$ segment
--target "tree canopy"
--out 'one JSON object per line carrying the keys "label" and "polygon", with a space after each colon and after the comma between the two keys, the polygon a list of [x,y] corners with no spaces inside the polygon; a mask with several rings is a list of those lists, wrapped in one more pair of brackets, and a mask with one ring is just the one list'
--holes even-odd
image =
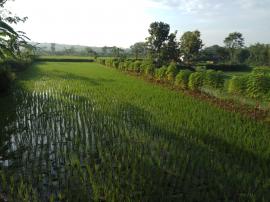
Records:
{"label": "tree canopy", "polygon": [[180,46],[181,56],[182,56],[184,61],[186,62],[190,62],[196,59],[198,55],[200,50],[202,49],[203,45],[202,41],[200,37],[201,33],[197,30],[192,32],[191,31],[185,32],[182,36],[180,40]]}

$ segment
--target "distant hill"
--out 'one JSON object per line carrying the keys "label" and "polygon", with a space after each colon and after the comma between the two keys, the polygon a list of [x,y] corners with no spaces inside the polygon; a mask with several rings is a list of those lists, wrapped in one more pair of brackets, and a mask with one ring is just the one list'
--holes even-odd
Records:
{"label": "distant hill", "polygon": [[[55,51],[57,52],[64,51],[71,48],[76,52],[83,52],[87,49],[85,48],[90,48],[94,51],[98,53],[102,53],[102,48],[104,47],[87,46],[77,45],[61,44],[55,43]],[[43,51],[51,51],[51,44],[53,43],[44,43],[32,42],[30,43]],[[129,52],[130,49],[123,49],[127,52]]]}
{"label": "distant hill", "polygon": [[[78,45],[59,44],[55,43],[55,50],[58,51],[63,51],[67,49],[74,48],[75,51],[78,52],[84,51],[87,47],[89,48],[89,47],[96,52],[97,52],[101,53],[102,51],[102,47],[84,46]],[[39,48],[43,49],[45,51],[50,51],[51,49],[51,43],[45,43],[31,42],[32,45],[34,45]]]}

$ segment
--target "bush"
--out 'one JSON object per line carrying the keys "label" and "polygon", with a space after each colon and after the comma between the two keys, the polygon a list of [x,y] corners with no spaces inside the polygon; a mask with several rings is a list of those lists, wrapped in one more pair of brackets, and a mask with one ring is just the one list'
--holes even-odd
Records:
{"label": "bush", "polygon": [[207,64],[205,65],[206,69],[218,70],[223,71],[246,71],[250,70],[250,67],[246,65],[241,64],[237,65],[225,64]]}
{"label": "bush", "polygon": [[11,72],[10,68],[6,67],[2,67],[4,66],[0,67],[0,92],[2,93],[7,91],[10,87],[12,82],[15,78],[15,74]]}
{"label": "bush", "polygon": [[120,70],[124,70],[124,62],[120,62],[118,67]]}
{"label": "bush", "polygon": [[155,69],[154,65],[148,65],[145,70],[145,74],[151,77],[153,77],[155,70]]}
{"label": "bush", "polygon": [[259,98],[267,96],[270,91],[270,76],[262,73],[251,73],[248,78],[247,85],[247,92],[248,96],[252,97],[253,98]]}
{"label": "bush", "polygon": [[105,65],[108,67],[112,67],[113,60],[111,59],[106,59],[105,61]]}
{"label": "bush", "polygon": [[189,77],[192,72],[189,70],[181,70],[177,75],[175,79],[175,84],[176,86],[181,88],[186,89],[188,88]]}
{"label": "bush", "polygon": [[258,74],[262,73],[260,74],[268,75],[266,74],[270,75],[270,68],[264,67],[257,67],[253,69],[252,73]]}
{"label": "bush", "polygon": [[155,69],[155,65],[153,60],[149,59],[148,60],[144,60],[141,66],[144,71],[145,74],[152,77],[153,75],[154,77]]}
{"label": "bush", "polygon": [[204,73],[205,72],[195,72],[191,74],[189,78],[188,87],[192,90],[199,90],[202,85],[203,85]]}
{"label": "bush", "polygon": [[176,77],[178,70],[177,72],[177,67],[175,62],[172,62],[168,67],[166,72],[167,80],[173,82],[175,78],[175,75]]}
{"label": "bush", "polygon": [[138,73],[142,72],[141,71],[141,68],[142,62],[140,61],[135,61],[133,64],[133,70]]}
{"label": "bush", "polygon": [[25,59],[27,60],[9,59],[8,59],[6,60],[1,62],[0,65],[1,66],[8,67],[14,71],[22,71],[26,69],[32,62],[32,60],[28,59],[30,60]]}
{"label": "bush", "polygon": [[205,74],[204,83],[204,85],[209,87],[216,88],[223,88],[225,80],[225,76],[222,71],[207,70]]}
{"label": "bush", "polygon": [[105,65],[105,59],[99,58],[97,60],[99,64]]}
{"label": "bush", "polygon": [[113,69],[114,68],[118,68],[120,63],[118,60],[114,60],[112,64]]}
{"label": "bush", "polygon": [[247,88],[248,76],[234,76],[229,80],[228,87],[228,91],[229,93],[238,94],[242,94],[246,93]]}
{"label": "bush", "polygon": [[164,81],[166,77],[167,66],[166,68],[166,66],[163,66],[160,68],[155,69],[155,79],[158,81]]}
{"label": "bush", "polygon": [[127,67],[128,72],[129,71],[133,71],[134,67],[134,62],[130,61]]}

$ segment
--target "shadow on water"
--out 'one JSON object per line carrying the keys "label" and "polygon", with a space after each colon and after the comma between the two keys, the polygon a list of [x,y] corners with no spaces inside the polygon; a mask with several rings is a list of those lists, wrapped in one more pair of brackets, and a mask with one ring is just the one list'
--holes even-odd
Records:
{"label": "shadow on water", "polygon": [[[10,162],[15,162],[19,157],[21,153],[26,148],[21,148],[15,151],[11,151],[12,144],[11,135],[15,133],[16,131],[15,127],[8,128],[9,125],[16,122],[17,116],[17,109],[21,102],[18,98],[15,93],[10,92],[4,96],[0,97],[0,115],[1,113],[0,120],[0,169],[3,165],[5,167],[10,166]],[[16,167],[15,163],[12,167]]]}

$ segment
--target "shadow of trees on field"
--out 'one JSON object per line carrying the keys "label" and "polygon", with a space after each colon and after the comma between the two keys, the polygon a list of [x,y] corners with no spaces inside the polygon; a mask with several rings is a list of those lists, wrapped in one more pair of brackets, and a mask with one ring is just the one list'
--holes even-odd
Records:
{"label": "shadow of trees on field", "polygon": [[[127,165],[128,169],[122,173],[135,170],[137,174],[142,175],[143,180],[139,181],[139,176],[135,176],[137,182],[133,185],[134,193],[141,192],[144,201],[250,201],[253,199],[256,201],[270,201],[269,187],[270,173],[270,161],[269,157],[263,157],[232,142],[228,142],[219,134],[210,134],[182,126],[180,122],[177,128],[173,128],[173,124],[171,125],[160,124],[164,120],[158,120],[149,112],[142,108],[127,102],[120,102],[112,105],[112,115],[116,125],[126,127],[128,132],[123,138],[127,144],[137,148],[142,157],[136,157],[140,163],[134,169],[133,165]],[[57,71],[49,71],[48,76],[56,79],[69,81],[72,86],[72,81],[82,81],[92,86],[97,86],[107,82],[114,82],[114,79],[90,78],[65,72]],[[14,95],[6,100],[0,99],[0,126],[2,129],[11,122],[16,119],[16,107],[20,102],[14,102]],[[33,79],[37,80],[44,77],[44,73],[38,69],[33,67],[30,74],[21,79],[26,80]],[[9,137],[0,136],[0,153],[2,157],[3,155],[1,148],[8,148],[4,144]],[[80,96],[78,100],[71,100],[70,106],[77,102],[85,102],[92,98]],[[95,112],[101,117],[100,121],[106,121],[108,114],[101,110]],[[125,156],[129,158],[128,153],[123,153],[120,148],[111,155]],[[5,109],[10,117],[9,119],[3,119]],[[124,194],[127,189],[126,185],[122,185]],[[105,133],[103,128],[98,128],[101,133]],[[6,110],[7,104],[10,105],[10,109]],[[145,190],[141,189],[146,187],[150,189]],[[105,100],[109,106],[109,100]],[[120,178],[126,178],[123,174]],[[110,131],[110,126],[106,125]],[[106,181],[106,177],[102,180]]]}
{"label": "shadow of trees on field", "polygon": [[[259,200],[270,200],[269,188],[266,182],[270,177],[270,159],[262,157],[237,145],[227,141],[217,134],[205,134],[187,128],[183,128],[177,133],[168,128],[160,126],[150,113],[141,108],[128,103],[121,103],[119,106],[121,113],[115,116],[121,123],[125,122],[130,124],[131,129],[138,130],[150,136],[153,142],[149,141],[149,148],[153,144],[163,145],[164,150],[157,152],[158,158],[163,159],[162,162],[175,162],[171,164],[171,168],[165,168],[162,164],[148,165],[148,175],[152,176],[147,179],[152,186],[151,200],[162,201],[177,201],[181,200],[188,201],[224,201],[229,200],[233,201],[250,200],[254,199]],[[183,156],[189,156],[189,161],[182,167],[176,161],[184,162]],[[173,165],[179,165],[179,173],[173,169]],[[184,176],[180,177],[181,169],[185,170]],[[164,177],[161,183],[159,177]],[[149,164],[149,162],[141,162],[144,164]],[[161,200],[160,196],[164,196]],[[136,145],[136,142],[131,143]]]}
{"label": "shadow of trees on field", "polygon": [[[12,161],[13,163],[11,167],[15,167],[19,165],[15,164],[13,160],[18,159],[20,155],[23,151],[26,148],[20,148],[15,151],[13,151],[10,149],[12,145],[12,141],[11,136],[12,134],[16,133],[17,130],[15,126],[17,115],[17,107],[20,105],[21,101],[18,97],[14,92],[10,92],[10,93],[2,97],[0,97],[0,169],[1,171],[1,167],[5,167],[7,162],[5,161]],[[15,89],[14,88],[16,93],[17,89]]]}

